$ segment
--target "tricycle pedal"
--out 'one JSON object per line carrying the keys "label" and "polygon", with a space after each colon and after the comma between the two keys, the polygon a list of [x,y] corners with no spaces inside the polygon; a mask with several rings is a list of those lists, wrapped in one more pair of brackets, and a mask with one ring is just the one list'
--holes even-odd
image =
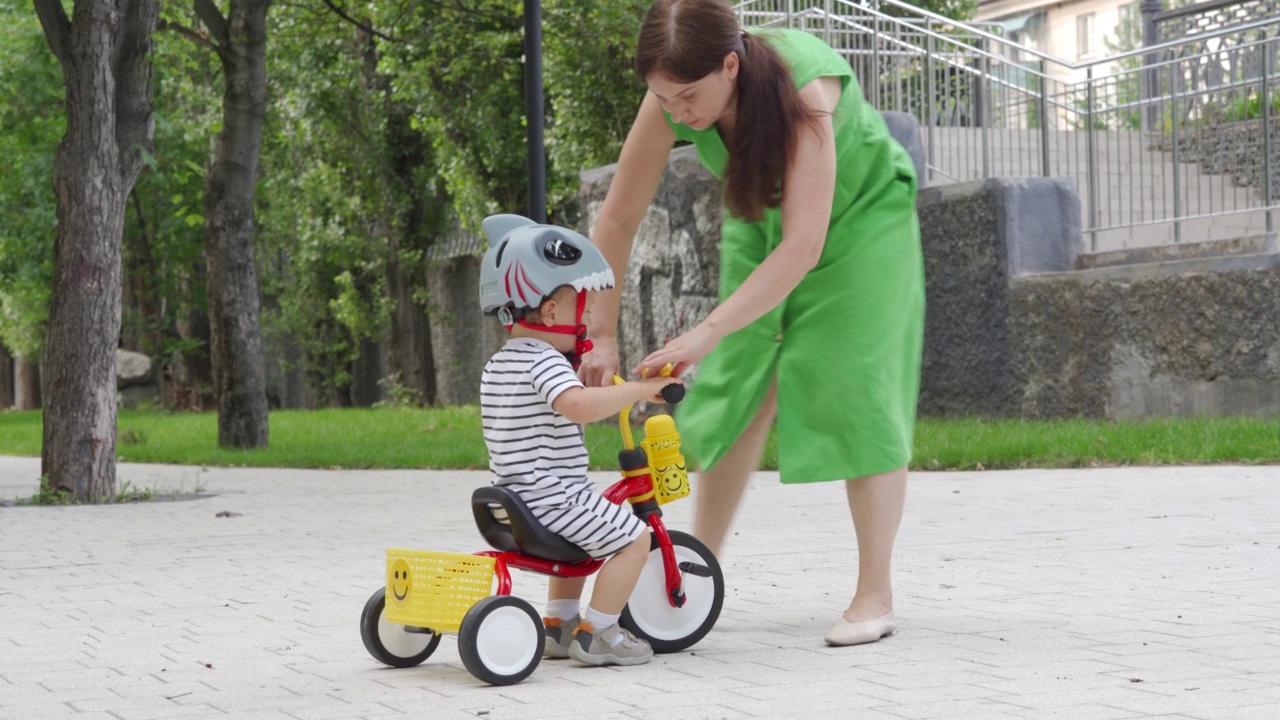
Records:
{"label": "tricycle pedal", "polygon": [[678,567],[682,572],[687,573],[701,577],[706,578],[712,577],[712,571],[708,566],[688,561],[678,563]]}

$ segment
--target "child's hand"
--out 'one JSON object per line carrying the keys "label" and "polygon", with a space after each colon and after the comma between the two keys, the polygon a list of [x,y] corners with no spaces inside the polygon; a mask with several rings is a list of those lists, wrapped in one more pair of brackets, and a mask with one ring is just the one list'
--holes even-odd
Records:
{"label": "child's hand", "polygon": [[652,402],[665,403],[666,399],[662,397],[661,392],[663,388],[673,384],[684,385],[683,379],[673,377],[655,376],[644,379],[635,382],[643,396],[642,399]]}

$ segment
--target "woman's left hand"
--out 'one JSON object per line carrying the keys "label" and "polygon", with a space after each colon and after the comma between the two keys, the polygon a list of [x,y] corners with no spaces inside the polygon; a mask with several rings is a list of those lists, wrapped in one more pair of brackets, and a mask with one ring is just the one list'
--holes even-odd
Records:
{"label": "woman's left hand", "polygon": [[713,349],[720,339],[718,335],[704,324],[700,324],[692,330],[667,342],[662,349],[654,352],[644,359],[634,372],[643,376],[647,372],[657,372],[665,365],[669,363],[673,366],[671,376],[678,377],[691,365],[701,360]]}

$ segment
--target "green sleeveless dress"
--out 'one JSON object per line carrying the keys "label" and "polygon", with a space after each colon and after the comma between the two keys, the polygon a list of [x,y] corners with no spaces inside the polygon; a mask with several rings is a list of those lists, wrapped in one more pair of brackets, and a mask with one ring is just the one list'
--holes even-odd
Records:
{"label": "green sleeveless dress", "polygon": [[[910,155],[890,135],[880,114],[865,101],[849,64],[818,38],[799,30],[752,31],[782,55],[798,88],[821,76],[839,77],[844,89],[833,117],[837,158],[837,176],[830,224],[819,263],[779,307],[725,339],[699,364],[687,398],[676,410],[686,454],[703,470],[712,467],[734,443],[758,410],[771,383],[777,381],[779,466],[782,483],[800,483],[837,480],[890,471],[906,464],[911,457],[921,363],[925,297],[922,253],[915,203],[917,183]],[[719,293],[723,302],[781,241],[781,212],[775,208],[754,224],[732,216],[726,208],[722,231]],[[699,132],[666,117],[678,138],[692,142],[703,165],[721,178],[729,154],[715,126]]]}

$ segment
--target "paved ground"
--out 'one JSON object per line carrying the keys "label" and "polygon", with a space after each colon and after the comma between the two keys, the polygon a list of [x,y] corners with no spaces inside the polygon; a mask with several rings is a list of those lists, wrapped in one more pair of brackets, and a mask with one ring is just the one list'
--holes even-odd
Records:
{"label": "paved ground", "polygon": [[[692,652],[663,656],[644,667],[600,670],[547,661],[523,684],[501,689],[481,684],[463,670],[452,636],[420,667],[396,671],[373,662],[359,640],[358,617],[366,597],[382,582],[386,546],[465,551],[484,549],[466,508],[469,494],[485,475],[460,472],[321,472],[121,465],[120,477],[140,487],[206,491],[204,500],[95,507],[0,507],[0,718],[372,718],[391,717],[520,719],[567,717],[609,720],[747,718],[1062,718],[1096,720],[1131,718],[1280,718],[1280,467],[1236,467],[919,474],[913,478],[896,561],[899,634],[871,646],[827,649],[820,638],[852,592],[853,540],[839,485],[782,487],[771,473],[758,476],[724,564],[729,590],[720,623]],[[33,493],[38,460],[0,457],[0,498]],[[546,582],[537,576],[517,575],[516,594],[540,602]],[[667,506],[671,526],[687,527],[690,501]]]}

